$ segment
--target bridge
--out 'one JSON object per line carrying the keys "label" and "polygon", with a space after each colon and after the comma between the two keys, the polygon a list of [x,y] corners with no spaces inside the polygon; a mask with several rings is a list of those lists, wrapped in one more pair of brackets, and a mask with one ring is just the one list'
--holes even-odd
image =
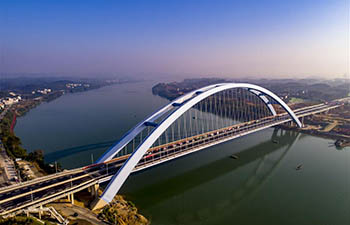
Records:
{"label": "bridge", "polygon": [[[102,155],[100,159],[94,164],[80,168],[69,170],[13,185],[5,187],[0,189],[0,215],[14,214],[29,208],[36,208],[61,198],[67,198],[74,203],[74,193],[87,189],[96,197],[92,207],[94,209],[100,208],[112,201],[127,178],[131,173],[143,170],[209,147],[271,127],[281,124],[294,122],[298,127],[302,127],[301,119],[310,115],[329,111],[342,105],[348,99],[342,99],[320,104],[299,108],[293,110],[276,95],[270,91],[257,85],[242,83],[224,83],[209,86],[190,92],[171,102],[138,124]],[[109,182],[102,195],[98,197],[99,184]]]}

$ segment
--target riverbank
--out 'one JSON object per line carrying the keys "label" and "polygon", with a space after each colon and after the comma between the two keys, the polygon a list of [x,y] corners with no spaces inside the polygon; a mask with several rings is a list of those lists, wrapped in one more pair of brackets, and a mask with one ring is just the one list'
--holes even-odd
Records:
{"label": "riverbank", "polygon": [[350,141],[350,136],[346,136],[342,134],[333,133],[329,132],[324,132],[320,131],[317,129],[306,129],[300,128],[293,126],[285,125],[284,124],[276,126],[279,127],[285,130],[297,131],[302,133],[314,136],[319,137],[336,140],[340,139],[344,139],[345,140]]}
{"label": "riverbank", "polygon": [[[82,83],[67,83],[68,81],[60,81],[47,84],[50,88],[42,89],[46,91],[44,93],[41,89],[39,95],[37,90],[29,93],[24,87],[16,91],[19,93],[23,93],[21,100],[5,108],[1,114],[0,127],[0,138],[4,145],[6,152],[12,160],[18,159],[22,159],[30,162],[40,167],[39,170],[43,170],[47,174],[54,173],[61,170],[59,163],[56,165],[48,164],[44,162],[43,150],[36,150],[32,149],[32,153],[28,153],[26,149],[23,148],[20,138],[16,136],[14,130],[18,118],[23,116],[36,107],[45,102],[50,102],[68,93],[86,92],[91,90],[98,89],[102,87],[133,82],[138,82],[140,81],[117,80],[108,80],[103,82],[92,81],[88,84]],[[3,90],[6,92],[13,93],[9,90]],[[25,175],[24,177],[30,177]]]}
{"label": "riverbank", "polygon": [[[16,123],[16,117],[21,116],[25,115],[17,112],[15,106],[12,106],[10,110],[7,111],[0,123],[0,129],[1,141],[3,145],[4,150],[14,163],[16,169],[17,175],[14,181],[24,181],[28,180],[33,179],[41,175],[50,174],[57,172],[52,166],[44,162],[44,156],[42,151],[38,150],[29,153],[20,145],[22,144],[20,139],[13,131],[14,127]],[[58,164],[58,170],[60,170],[60,166]],[[39,170],[41,172],[35,172]]]}
{"label": "riverbank", "polygon": [[43,224],[42,222],[46,223],[44,224],[46,225],[53,225],[56,223],[52,223],[48,221],[40,221],[33,217],[21,216],[15,216],[17,217],[13,217],[2,219],[0,219],[0,225],[14,225],[12,224],[19,225],[41,225]]}
{"label": "riverbank", "polygon": [[[98,224],[104,225],[105,224],[111,224],[130,225],[128,224],[137,225],[149,225],[150,223],[144,216],[139,213],[136,207],[133,202],[127,201],[124,197],[120,195],[116,195],[111,203],[107,205],[101,209],[92,211],[89,207],[94,198],[88,191],[84,190],[83,191],[76,193],[75,196],[74,204],[65,199],[62,199],[56,202],[50,203],[47,205],[54,207],[62,216],[70,221],[70,224],[89,224],[93,225]],[[102,194],[102,190],[100,188],[98,191],[100,196]]]}
{"label": "riverbank", "polygon": [[347,139],[337,139],[335,143],[335,146],[338,148],[350,147],[350,139],[346,140]]}
{"label": "riverbank", "polygon": [[[51,97],[31,99],[24,100],[12,106],[6,110],[0,123],[1,132],[0,132],[7,154],[11,156],[12,161],[16,164],[16,169],[18,172],[18,178],[23,180],[28,180],[51,173],[55,173],[57,171],[55,165],[45,163],[44,158],[44,153],[42,150],[38,150],[28,153],[26,149],[22,148],[20,138],[17,137],[13,131],[13,129],[16,124],[16,118],[24,116],[32,109],[40,105],[41,103],[51,101],[58,98],[64,94],[59,95],[55,95]],[[125,224],[148,224],[148,221],[141,215],[137,213],[137,210],[133,203],[125,200],[120,196],[115,196],[120,199],[105,210],[106,214],[105,219],[107,221],[114,219],[109,217],[110,213],[115,214],[119,221],[124,221]],[[96,224],[95,222],[99,220],[95,214],[97,220],[86,223],[86,220],[72,216],[74,213],[74,209],[84,216],[93,213],[88,208],[77,205],[72,205],[69,203],[63,203],[67,205],[65,209],[66,216],[72,218],[72,224]],[[16,217],[13,219],[9,219],[3,222],[10,221],[21,220],[22,217]],[[141,223],[134,223],[135,218],[141,219]],[[109,224],[107,223],[101,222],[101,224]],[[58,171],[61,169],[58,165]],[[133,221],[132,223],[128,222]]]}
{"label": "riverbank", "polygon": [[296,131],[311,135],[335,140],[335,146],[339,148],[345,147],[349,146],[350,138],[350,106],[348,103],[336,108],[331,110],[325,114],[323,113],[309,116],[303,119],[304,121],[304,128],[299,128],[285,124],[279,125],[279,127],[288,130],[296,130]]}
{"label": "riverbank", "polygon": [[113,201],[102,209],[98,214],[98,218],[99,218],[103,221],[105,221],[112,224],[124,224],[143,225],[147,225],[151,223],[142,215],[138,213],[138,210],[134,204],[130,201],[126,201],[123,196],[117,195],[116,195]]}

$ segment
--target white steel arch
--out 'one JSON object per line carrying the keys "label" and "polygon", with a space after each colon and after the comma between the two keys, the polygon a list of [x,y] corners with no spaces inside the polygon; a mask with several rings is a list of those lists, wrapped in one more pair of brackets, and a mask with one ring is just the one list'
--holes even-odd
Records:
{"label": "white steel arch", "polygon": [[[158,110],[150,116],[148,117],[126,133],[120,140],[114,144],[98,159],[96,163],[101,163],[110,160],[118,153],[131,141],[143,130],[147,127],[145,124],[147,122],[153,122],[169,111],[178,106],[173,105],[180,105],[191,98],[199,94],[209,90],[223,85],[227,85],[227,82],[222,84],[217,84],[204,87],[188,93],[176,99],[165,106]],[[266,105],[274,117],[277,114],[274,108],[265,95],[261,92],[255,89],[249,89],[249,91],[259,97]]]}
{"label": "white steel arch", "polygon": [[177,106],[173,106],[177,104],[181,104],[196,95],[196,93],[203,92],[212,88],[218,85],[219,84],[214,84],[216,85],[212,85],[204,87],[188,93],[176,99],[165,106],[158,110],[150,116],[148,117],[126,133],[123,137],[110,148],[98,159],[96,163],[101,163],[110,160],[121,150],[131,141],[143,130],[147,127],[145,124],[147,122],[153,122]]}
{"label": "white steel arch", "polygon": [[256,85],[245,83],[223,83],[221,84],[211,85],[191,92],[179,98],[162,108],[140,123],[126,134],[116,145],[109,149],[97,162],[103,162],[111,159],[128,143],[140,132],[146,127],[145,122],[153,122],[158,118],[175,107],[179,107],[168,115],[163,121],[156,125],[156,127],[142,143],[137,148],[114,176],[103,193],[99,201],[95,203],[95,209],[100,205],[104,205],[112,201],[114,197],[134,168],[148,150],[164,131],[184,113],[199,102],[210,96],[222,91],[235,88],[244,88],[248,90],[261,98],[268,107],[273,115],[277,115],[272,105],[265,96],[271,97],[275,101],[284,108],[298,126],[302,128],[302,124],[294,113],[287,104],[276,95],[270,91],[262,87]]}

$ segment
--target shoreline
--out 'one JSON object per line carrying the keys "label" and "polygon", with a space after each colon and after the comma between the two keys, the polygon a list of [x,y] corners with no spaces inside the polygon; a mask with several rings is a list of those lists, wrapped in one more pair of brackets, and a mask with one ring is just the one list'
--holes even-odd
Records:
{"label": "shoreline", "polygon": [[10,132],[14,133],[12,132],[14,132],[14,128],[16,124],[17,120],[16,112],[15,114],[14,112],[12,122],[10,128]]}
{"label": "shoreline", "polygon": [[[105,87],[115,85],[120,85],[132,83],[136,83],[143,82],[143,80],[137,81],[126,81],[115,83],[106,83],[102,85],[91,87],[87,89],[71,91],[60,90],[54,91],[40,97],[28,99],[23,100],[10,106],[6,108],[2,111],[3,117],[0,121],[0,141],[1,141],[8,136],[17,140],[15,148],[21,149],[21,155],[13,154],[13,150],[6,148],[6,145],[4,146],[7,154],[13,160],[16,165],[18,163],[14,160],[20,158],[25,159],[33,153],[34,156],[37,150],[28,151],[28,150],[22,147],[22,143],[20,137],[16,136],[15,129],[18,119],[19,118],[24,116],[28,113],[33,109],[39,106],[43,103],[48,103],[68,94],[73,94],[77,93],[86,92],[99,89]],[[47,174],[55,173],[52,163],[45,162],[44,156],[43,152],[39,152],[39,159],[40,163],[38,163],[34,157],[33,161],[28,161],[28,163],[37,164],[38,170],[43,171]],[[58,168],[57,172],[61,171],[66,168],[63,168],[58,162],[57,164]],[[49,168],[49,170],[46,169]]]}
{"label": "shoreline", "polygon": [[[277,126],[285,130],[290,130],[299,132],[305,134],[313,136],[322,138],[331,139],[335,141],[335,142],[339,140],[345,140],[347,144],[349,141],[350,143],[350,135],[349,137],[338,134],[334,134],[327,132],[323,132],[316,130],[310,130],[302,129],[295,127],[291,127],[287,125],[279,125]],[[339,146],[342,147],[349,147],[350,145],[345,145],[343,146]]]}
{"label": "shoreline", "polygon": [[[131,221],[136,223],[133,224],[145,225],[150,223],[147,218],[142,215],[138,213],[138,209],[136,207],[132,202],[127,200],[123,196],[117,195],[116,196],[117,201],[110,206],[102,208],[100,213],[96,215],[98,220],[99,218],[102,223],[107,223],[115,222],[113,218],[118,218],[118,221],[126,222]],[[20,138],[15,135],[14,129],[16,125],[17,121],[17,117],[21,117],[26,115],[30,110],[35,108],[44,102],[49,102],[57,99],[65,94],[63,91],[59,91],[50,94],[50,96],[45,96],[46,98],[42,98],[39,100],[31,99],[20,102],[7,108],[4,114],[3,118],[12,117],[11,123],[3,125],[4,121],[1,119],[0,124],[2,126],[0,140],[4,139],[4,132],[7,132],[14,137],[17,138],[18,142],[20,148],[21,143]],[[24,164],[30,165],[36,168],[40,173],[35,173],[41,175],[32,177],[32,179],[49,174],[53,171],[47,171],[47,165],[50,166],[50,164],[45,163],[43,155],[40,155],[42,164],[36,161],[35,157],[33,161],[29,161],[28,157],[32,154],[33,152],[35,156],[36,151],[27,153],[29,152],[25,149],[24,149],[26,156],[24,160],[17,161],[17,158],[12,155],[8,157],[15,165],[18,171],[18,176],[21,181],[21,177],[30,177],[21,173],[25,172],[20,169],[20,165]],[[114,85],[116,84],[111,84],[79,92],[84,92],[97,89],[108,86]],[[116,217],[107,216],[111,213],[116,213]],[[77,205],[76,208],[84,209],[87,207],[82,207]],[[89,209],[88,209],[91,215],[96,214]],[[10,150],[3,148],[7,154]],[[58,171],[65,169],[60,166]],[[73,223],[76,219],[70,218]],[[13,218],[21,218],[17,216]],[[31,173],[34,174],[32,170],[31,169]],[[76,93],[75,91],[70,94]],[[55,204],[54,202],[49,204]],[[133,217],[133,220],[129,219]]]}

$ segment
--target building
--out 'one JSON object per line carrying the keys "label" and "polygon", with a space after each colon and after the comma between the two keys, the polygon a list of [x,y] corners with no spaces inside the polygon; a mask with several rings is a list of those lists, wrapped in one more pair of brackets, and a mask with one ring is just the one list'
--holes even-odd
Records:
{"label": "building", "polygon": [[7,97],[3,99],[0,100],[1,104],[0,108],[4,108],[5,106],[9,106],[15,103],[17,103],[22,100],[21,96],[17,95],[19,96],[13,97]]}
{"label": "building", "polygon": [[40,90],[32,91],[32,94],[38,93],[46,95],[47,94],[51,92],[53,90],[49,89],[46,89],[46,88],[42,90]]}

